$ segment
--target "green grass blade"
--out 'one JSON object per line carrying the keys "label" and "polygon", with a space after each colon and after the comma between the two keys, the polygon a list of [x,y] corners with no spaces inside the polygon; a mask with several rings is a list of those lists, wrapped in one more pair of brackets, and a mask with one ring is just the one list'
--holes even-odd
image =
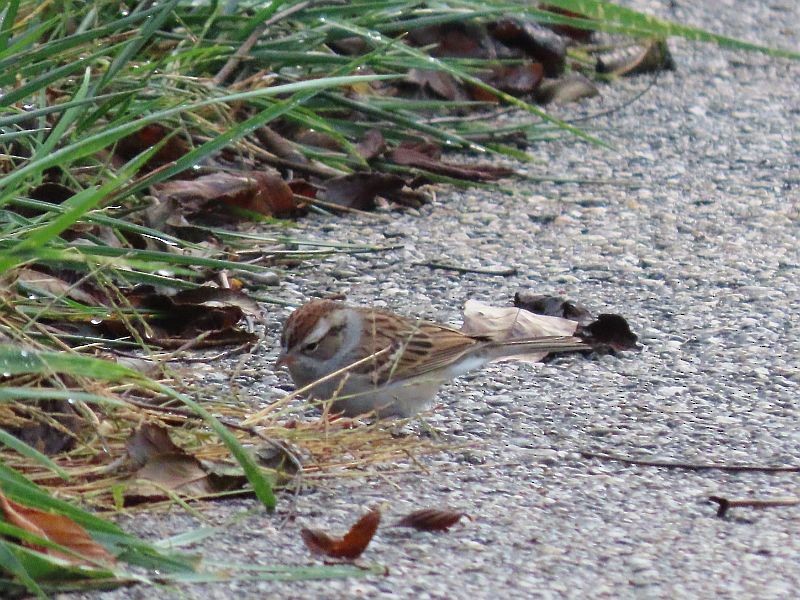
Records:
{"label": "green grass blade", "polygon": [[46,594],[31,576],[14,551],[16,548],[12,543],[4,539],[0,538],[0,572],[5,572],[13,575],[28,591],[40,598],[47,598]]}
{"label": "green grass blade", "polygon": [[138,36],[129,41],[119,52],[112,62],[107,71],[93,89],[93,95],[101,91],[120,71],[125,66],[132,60],[133,60],[142,48],[153,36],[163,24],[172,12],[180,0],[170,0],[159,6],[159,11],[147,19]]}

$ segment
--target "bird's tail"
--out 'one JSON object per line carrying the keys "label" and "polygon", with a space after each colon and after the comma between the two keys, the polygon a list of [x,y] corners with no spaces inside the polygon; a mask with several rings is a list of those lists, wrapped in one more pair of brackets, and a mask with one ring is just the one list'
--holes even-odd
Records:
{"label": "bird's tail", "polygon": [[[592,350],[592,346],[582,339],[574,336],[545,336],[541,337],[493,342],[487,345],[487,353],[491,360],[495,360],[522,355],[531,360],[540,360],[550,353],[580,352]],[[539,355],[537,359],[533,357]]]}

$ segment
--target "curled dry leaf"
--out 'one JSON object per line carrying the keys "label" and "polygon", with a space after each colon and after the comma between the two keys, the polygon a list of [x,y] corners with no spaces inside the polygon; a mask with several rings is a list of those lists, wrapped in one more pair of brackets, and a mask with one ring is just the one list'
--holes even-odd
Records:
{"label": "curled dry leaf", "polygon": [[[548,336],[566,336],[573,335],[577,327],[577,323],[563,318],[541,315],[537,315],[522,309],[511,307],[494,307],[475,300],[468,300],[465,304],[463,315],[464,319],[461,331],[470,335],[484,336],[496,341],[501,341]],[[548,354],[539,352],[502,358],[498,360],[516,360],[526,362],[538,362]]]}
{"label": "curled dry leaf", "polygon": [[169,490],[184,496],[195,498],[211,495],[219,492],[243,488],[246,483],[246,476],[237,468],[230,469],[215,463],[204,463],[172,442],[166,429],[161,425],[146,423],[134,432],[126,444],[127,451],[137,469],[132,475],[124,493],[126,506],[149,501],[157,501],[168,497]]}
{"label": "curled dry leaf", "polygon": [[628,323],[622,316],[615,314],[600,314],[596,320],[585,326],[579,327],[576,335],[584,339],[596,349],[600,347],[607,347],[615,351],[639,349],[637,335],[632,332]]}
{"label": "curled dry leaf", "polygon": [[[251,344],[258,340],[256,335],[235,327],[246,314],[260,318],[261,311],[256,302],[241,292],[233,290],[207,286],[179,292],[171,296],[158,293],[150,286],[142,286],[131,291],[126,296],[132,307],[153,311],[153,315],[145,315],[146,323],[138,322],[135,326],[140,329],[140,333],[149,343],[165,348],[178,348],[182,347],[203,348],[240,344]],[[128,334],[128,323],[108,318],[101,323],[102,329],[109,335],[123,336]]]}
{"label": "curled dry leaf", "polygon": [[430,508],[426,509],[421,509],[410,513],[395,523],[395,527],[410,527],[422,531],[445,531],[458,522],[461,518],[465,516],[465,513],[444,509],[439,509]]}
{"label": "curled dry leaf", "polygon": [[502,91],[515,96],[523,96],[532,93],[538,86],[542,80],[543,76],[543,69],[540,63],[528,63],[523,65],[511,66],[503,66],[493,69],[489,76],[485,78],[485,82]]}
{"label": "curled dry leaf", "polygon": [[528,291],[518,291],[514,298],[514,306],[536,314],[558,317],[575,321],[582,325],[587,325],[595,319],[590,311],[583,305],[560,296],[538,294]]}
{"label": "curled dry leaf", "polygon": [[600,73],[610,73],[621,76],[675,69],[675,64],[665,40],[653,40],[645,44],[638,44],[615,50],[598,56],[596,62],[596,70]]}
{"label": "curled dry leaf", "polygon": [[381,131],[377,129],[371,129],[366,132],[356,148],[359,155],[366,160],[371,160],[382,154],[386,149],[386,142]]}
{"label": "curled dry leaf", "polygon": [[[152,186],[151,190],[154,196],[160,200],[162,204],[188,216],[214,212],[216,207],[221,206],[245,210],[266,216],[285,217],[294,216],[296,209],[291,189],[279,175],[270,172],[252,171],[243,171],[238,173],[220,172],[202,176],[192,180],[178,180]],[[165,210],[163,205],[160,210]]]}
{"label": "curled dry leaf", "polygon": [[319,530],[304,528],[300,532],[305,545],[314,553],[321,554],[333,558],[340,558],[352,560],[358,558],[364,551],[373,537],[380,522],[381,514],[376,508],[360,518],[342,538],[335,538]]}
{"label": "curled dry leaf", "polygon": [[93,539],[84,528],[66,516],[47,512],[12,501],[0,492],[0,510],[3,514],[6,522],[35,535],[61,545],[81,556],[79,557],[53,549],[26,544],[39,552],[64,559],[74,564],[93,564],[99,562],[107,564],[114,564],[115,559],[105,548]]}
{"label": "curled dry leaf", "polygon": [[401,194],[405,185],[404,179],[396,175],[391,174],[364,172],[358,172],[347,175],[330,179],[323,183],[325,201],[350,208],[361,210],[373,210],[376,206],[375,199],[379,196],[390,200]]}
{"label": "curled dry leaf", "polygon": [[535,98],[537,102],[543,105],[552,103],[559,105],[574,102],[584,98],[598,96],[600,92],[593,82],[580,73],[572,73],[559,78],[543,80],[536,89],[535,94]]}
{"label": "curled dry leaf", "polygon": [[126,443],[126,449],[130,458],[137,467],[141,467],[154,457],[160,455],[178,453],[184,452],[171,439],[165,427],[151,423],[146,423],[137,429],[133,433]]}
{"label": "curled dry leaf", "polygon": [[535,22],[504,18],[489,25],[488,30],[494,38],[507,46],[520,49],[528,56],[540,62],[544,69],[544,73],[549,77],[557,77],[564,71],[566,60],[566,44],[563,38],[555,32]]}

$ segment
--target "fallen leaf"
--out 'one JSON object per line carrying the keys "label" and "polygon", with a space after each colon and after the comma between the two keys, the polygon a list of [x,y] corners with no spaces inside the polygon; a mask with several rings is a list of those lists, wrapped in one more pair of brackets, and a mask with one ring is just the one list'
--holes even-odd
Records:
{"label": "fallen leaf", "polygon": [[366,53],[368,50],[367,42],[362,36],[351,36],[334,40],[327,43],[336,53],[349,56],[358,56]]}
{"label": "fallen leaf", "polygon": [[465,516],[465,513],[444,509],[439,509],[430,508],[426,509],[421,509],[410,513],[395,523],[395,527],[410,527],[422,531],[445,531],[458,522],[461,518]]}
{"label": "fallen leaf", "polygon": [[315,130],[306,128],[297,132],[293,140],[301,145],[312,146],[336,152],[342,151],[342,143],[330,134]]}
{"label": "fallen leaf", "polygon": [[[115,148],[115,154],[124,161],[128,161],[155,145],[162,142],[171,132],[161,124],[149,124],[136,132],[119,140]],[[177,135],[172,135],[164,144],[148,161],[141,170],[150,171],[166,164],[177,160],[189,152],[189,146],[186,141]]]}
{"label": "fallen leaf", "polygon": [[202,213],[214,213],[221,206],[241,209],[267,216],[273,216],[281,218],[294,216],[296,208],[291,189],[279,175],[260,171],[244,171],[237,173],[220,172],[202,176],[192,180],[176,180],[152,186],[151,191],[160,202],[188,216],[196,216]]}
{"label": "fallen leaf", "polygon": [[343,537],[335,538],[322,531],[305,528],[301,529],[301,536],[305,544],[313,553],[325,555],[333,558],[356,559],[363,553],[373,537],[380,522],[381,514],[377,509],[371,511],[359,519]]}
{"label": "fallen leaf", "polygon": [[482,44],[488,40],[482,27],[467,23],[457,22],[451,22],[412,29],[408,34],[408,41],[416,46],[435,46],[430,51],[431,55],[439,57],[482,58],[489,58],[490,53]]}
{"label": "fallen leaf", "polygon": [[297,148],[295,143],[288,139],[271,128],[263,125],[254,132],[256,137],[265,149],[277,156],[299,164],[307,164],[309,161]]}
{"label": "fallen leaf", "polygon": [[[463,313],[464,321],[460,331],[466,334],[485,337],[497,341],[502,341],[549,336],[572,336],[577,328],[577,323],[567,319],[542,315],[537,315],[522,309],[511,307],[494,307],[475,300],[467,300]],[[528,362],[539,362],[548,354],[543,351],[500,358],[497,362],[513,360]]]}
{"label": "fallen leaf", "polygon": [[638,336],[632,332],[628,323],[623,317],[617,314],[600,314],[596,320],[588,325],[579,327],[575,335],[581,337],[596,350],[606,346],[615,351],[630,350],[638,350]]}
{"label": "fallen leaf", "polygon": [[[570,25],[555,23],[545,25],[550,29],[559,34],[581,43],[588,43],[592,38],[594,31],[591,29],[583,29]],[[587,15],[559,7],[547,4],[542,4],[539,9],[576,19],[591,20]]]}
{"label": "fallen leaf", "polygon": [[460,83],[450,74],[444,71],[436,70],[418,69],[414,68],[409,70],[404,82],[413,84],[423,90],[428,90],[438,97],[449,100],[467,100],[468,97]]}
{"label": "fallen leaf", "polygon": [[127,292],[126,297],[131,306],[144,310],[142,318],[131,324],[115,318],[106,318],[98,325],[108,336],[123,337],[129,334],[128,327],[134,326],[149,343],[165,348],[177,348],[181,347],[206,348],[224,345],[249,344],[255,343],[258,338],[255,334],[235,327],[247,314],[261,318],[261,311],[256,302],[240,291],[207,286],[179,292],[171,296],[158,293],[150,286],[141,286]]}
{"label": "fallen leaf", "polygon": [[675,64],[665,40],[653,40],[646,44],[637,44],[599,55],[596,60],[596,69],[598,73],[610,73],[620,76],[675,69]]}
{"label": "fallen leaf", "polygon": [[145,423],[134,431],[130,438],[126,441],[126,449],[130,458],[137,467],[141,467],[154,457],[158,455],[180,453],[182,451],[171,439],[166,428],[160,425],[149,423]]}
{"label": "fallen leaf", "polygon": [[319,188],[308,181],[307,180],[298,178],[290,180],[288,184],[293,193],[294,194],[303,196],[312,199],[316,198],[319,190]]}
{"label": "fallen leaf", "polygon": [[366,160],[371,160],[382,154],[386,149],[386,143],[383,135],[379,129],[369,129],[364,135],[361,141],[358,143],[356,148],[359,155]]}
{"label": "fallen leaf", "polygon": [[540,63],[529,63],[522,65],[497,67],[490,74],[484,78],[485,82],[491,85],[495,88],[514,96],[522,96],[530,94],[536,89],[543,78],[543,69]]}
{"label": "fallen leaf", "polygon": [[115,559],[105,548],[93,539],[84,528],[69,518],[63,515],[47,512],[9,500],[0,490],[0,507],[7,522],[28,532],[61,545],[77,553],[80,557],[75,556],[53,549],[26,544],[40,552],[64,559],[74,564],[93,564],[97,562],[114,565]]}
{"label": "fallen leaf", "polygon": [[32,295],[59,298],[69,298],[89,306],[98,306],[102,304],[97,296],[85,290],[83,286],[79,286],[68,280],[55,275],[28,268],[21,268],[16,271],[16,284],[25,296]]}
{"label": "fallen leaf", "polygon": [[564,72],[566,61],[566,43],[560,35],[538,23],[508,18],[504,18],[488,25],[488,30],[492,37],[509,47],[520,49],[528,56],[542,64],[545,74],[549,77],[556,77]]}
{"label": "fallen leaf", "polygon": [[360,172],[326,180],[322,185],[324,192],[323,199],[328,202],[360,210],[372,210],[376,207],[375,198],[381,196],[388,199],[400,192],[405,185],[404,179],[396,175],[380,173]]}
{"label": "fallen leaf", "polygon": [[558,317],[575,321],[582,325],[587,325],[595,319],[590,311],[584,306],[560,296],[538,294],[528,291],[518,291],[514,298],[514,306],[536,314]]}
{"label": "fallen leaf", "polygon": [[535,100],[540,104],[544,105],[552,103],[559,105],[577,101],[584,98],[598,96],[600,92],[593,82],[580,73],[572,73],[556,79],[544,79],[535,90]]}
{"label": "fallen leaf", "polygon": [[146,423],[134,432],[126,444],[129,455],[137,469],[131,476],[124,492],[126,506],[147,501],[163,500],[172,492],[193,498],[200,498],[220,492],[242,488],[246,482],[246,477],[238,466],[219,465],[215,463],[204,463],[172,442],[167,431],[163,426],[150,423]]}

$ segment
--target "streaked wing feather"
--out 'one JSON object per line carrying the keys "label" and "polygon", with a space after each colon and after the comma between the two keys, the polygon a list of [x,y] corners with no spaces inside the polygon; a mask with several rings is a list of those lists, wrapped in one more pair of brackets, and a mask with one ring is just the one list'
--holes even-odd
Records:
{"label": "streaked wing feather", "polygon": [[[365,325],[369,332],[371,340],[370,349],[371,353],[376,353],[390,346],[392,350],[363,365],[358,371],[364,374],[372,373],[374,377],[374,384],[379,385],[395,380],[413,377],[441,369],[447,366],[468,350],[481,342],[456,330],[423,320],[406,319],[394,314],[381,311],[369,311],[365,316]],[[388,332],[398,332],[402,335],[395,337]]]}

